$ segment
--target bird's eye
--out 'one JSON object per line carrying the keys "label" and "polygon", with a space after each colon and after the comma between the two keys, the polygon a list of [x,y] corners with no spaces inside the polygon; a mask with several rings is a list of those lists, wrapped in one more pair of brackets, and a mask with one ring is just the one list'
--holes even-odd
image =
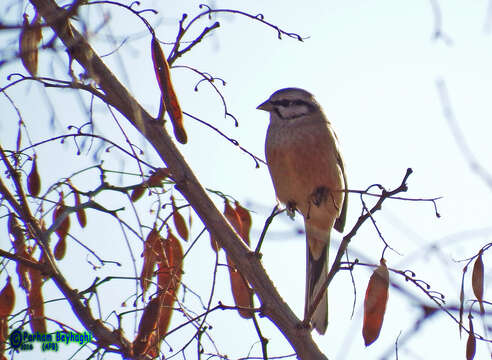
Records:
{"label": "bird's eye", "polygon": [[288,100],[280,100],[276,101],[273,101],[272,104],[276,106],[287,107],[289,106],[291,102]]}
{"label": "bird's eye", "polygon": [[307,105],[305,101],[301,100],[294,100],[293,103],[295,105]]}

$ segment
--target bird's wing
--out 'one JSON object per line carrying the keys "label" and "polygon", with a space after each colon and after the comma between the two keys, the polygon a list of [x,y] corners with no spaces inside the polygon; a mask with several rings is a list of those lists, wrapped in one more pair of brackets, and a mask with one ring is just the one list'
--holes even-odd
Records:
{"label": "bird's wing", "polygon": [[[343,232],[346,220],[346,216],[348,203],[348,193],[345,193],[341,211],[339,216],[336,220],[334,226],[335,230],[339,232]],[[343,178],[344,186],[344,190],[348,190],[347,180],[346,175],[344,168],[344,163],[340,153],[337,148],[337,163],[341,170]]]}

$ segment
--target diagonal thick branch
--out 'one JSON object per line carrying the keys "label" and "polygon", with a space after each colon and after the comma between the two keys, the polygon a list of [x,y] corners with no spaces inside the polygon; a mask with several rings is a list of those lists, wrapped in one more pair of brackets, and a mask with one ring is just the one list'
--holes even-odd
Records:
{"label": "diagonal thick branch", "polygon": [[[171,172],[176,182],[176,187],[189,202],[208,229],[214,236],[252,286],[262,305],[262,314],[274,322],[293,347],[300,359],[326,359],[312,339],[308,328],[299,326],[300,321],[282,299],[266,273],[258,256],[254,256],[210,199],[168,134],[162,126],[150,116],[119,81],[78,31],[72,27],[63,10],[52,0],[30,0],[65,45],[71,56],[80,63],[91,77],[97,80],[100,87],[105,94],[108,104],[114,107],[134,125],[152,145]],[[73,307],[77,315],[78,309]]]}

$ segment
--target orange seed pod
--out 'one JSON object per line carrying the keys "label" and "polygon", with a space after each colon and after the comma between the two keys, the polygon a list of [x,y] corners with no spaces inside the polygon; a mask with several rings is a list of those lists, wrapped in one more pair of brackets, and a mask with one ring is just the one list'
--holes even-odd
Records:
{"label": "orange seed pod", "polygon": [[187,135],[183,125],[183,116],[171,79],[169,66],[165,57],[162,49],[157,39],[153,35],[151,45],[152,59],[154,64],[154,68],[160,89],[161,89],[162,98],[172,123],[175,136],[178,141],[183,144],[187,144]]}
{"label": "orange seed pod", "polygon": [[364,316],[362,332],[366,347],[374,342],[378,337],[382,326],[388,297],[389,277],[389,273],[384,259],[381,259],[379,267],[375,269],[370,278],[366,292],[364,303]]}

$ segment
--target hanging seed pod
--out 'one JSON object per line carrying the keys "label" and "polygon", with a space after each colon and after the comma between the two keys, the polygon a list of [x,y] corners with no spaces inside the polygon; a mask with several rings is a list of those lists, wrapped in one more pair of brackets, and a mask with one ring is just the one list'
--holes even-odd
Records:
{"label": "hanging seed pod", "polygon": [[[253,317],[253,311],[251,310],[254,306],[253,301],[253,292],[246,280],[238,270],[230,257],[226,256],[228,264],[230,278],[231,288],[234,300],[239,312],[240,316],[247,319]],[[224,215],[236,231],[242,237],[244,233],[243,229],[244,229],[240,214],[237,210],[231,207],[227,200],[225,203]],[[249,238],[249,229],[246,234]],[[242,216],[247,220],[248,217]],[[244,238],[242,240],[246,242]]]}
{"label": "hanging seed pod", "polygon": [[162,187],[162,181],[166,179],[169,175],[171,171],[167,168],[158,168],[154,173],[150,175],[146,182],[150,187]]}
{"label": "hanging seed pod", "polygon": [[36,156],[34,156],[32,163],[32,167],[30,172],[27,178],[27,185],[28,191],[30,195],[35,197],[39,195],[40,191],[40,177],[37,169],[37,165]]}
{"label": "hanging seed pod", "polygon": [[482,251],[481,249],[475,261],[472,274],[472,285],[473,291],[479,303],[480,309],[481,314],[484,314],[483,298],[484,284],[484,266],[482,258]]}
{"label": "hanging seed pod", "polygon": [[7,344],[8,332],[8,322],[6,318],[0,318],[0,359],[3,360],[7,360],[7,357],[4,355],[5,351],[5,345]]}
{"label": "hanging seed pod", "polygon": [[142,254],[143,260],[142,270],[140,276],[142,292],[145,293],[147,290],[151,282],[153,276],[155,264],[163,257],[163,253],[162,240],[158,231],[154,227],[147,237],[144,243],[144,250]]}
{"label": "hanging seed pod", "polygon": [[[87,221],[86,213],[84,208],[80,208],[76,211],[76,215],[79,225],[83,228],[85,228]],[[80,194],[75,190],[74,189],[74,193],[75,205],[76,207],[80,207],[81,203]]]}
{"label": "hanging seed pod", "polygon": [[36,269],[29,268],[29,274],[31,285],[31,287],[27,295],[27,301],[29,312],[30,322],[30,326],[33,333],[39,332],[40,333],[46,333],[46,323],[44,313],[44,302],[42,294],[42,276],[40,271]]}
{"label": "hanging seed pod", "polygon": [[[56,235],[57,234],[60,239],[62,238],[66,238],[67,235],[70,228],[70,219],[68,215],[67,215],[55,230]],[[65,212],[66,208],[64,201],[63,192],[60,192],[60,195],[59,200],[57,204],[53,213],[53,223],[55,223],[58,218]]]}
{"label": "hanging seed pod", "polygon": [[131,201],[134,202],[138,201],[143,195],[145,192],[146,188],[144,184],[140,184],[132,190],[132,192],[130,196]]}
{"label": "hanging seed pod", "polygon": [[[70,219],[68,215],[61,221],[61,222],[55,230],[55,233],[58,235],[59,239],[54,249],[54,255],[56,260],[60,260],[64,258],[66,251],[66,239],[70,226]],[[64,201],[63,192],[60,192],[60,197],[58,202],[54,209],[53,216],[53,224],[65,213],[66,207]]]}
{"label": "hanging seed pod", "polygon": [[55,246],[54,251],[54,255],[55,259],[59,261],[63,259],[65,255],[66,251],[66,238],[59,238],[59,239]]}
{"label": "hanging seed pod", "polygon": [[167,240],[164,242],[164,246],[167,262],[162,262],[159,264],[158,281],[159,290],[163,299],[162,307],[159,320],[158,331],[158,338],[161,340],[167,332],[173,310],[173,306],[176,300],[176,297],[181,281],[183,261],[183,251],[179,240],[169,231]]}
{"label": "hanging seed pod", "polygon": [[[20,226],[14,213],[9,213],[8,222],[8,231],[13,239],[14,250],[16,255],[23,257],[30,257],[27,253],[26,248],[24,232],[23,228]],[[17,262],[16,267],[16,272],[18,276],[20,286],[28,292],[30,288],[30,282],[28,274],[28,269],[22,262]]]}
{"label": "hanging seed pod", "polygon": [[8,216],[8,231],[12,236],[15,249],[17,254],[22,255],[26,252],[25,245],[25,241],[24,230],[20,225],[15,214],[11,212]]}
{"label": "hanging seed pod", "polygon": [[253,317],[254,311],[249,309],[251,309],[254,307],[253,300],[253,291],[245,279],[235,266],[234,262],[230,258],[229,256],[226,256],[228,265],[231,285],[232,292],[235,304],[238,308],[238,311],[241,317],[248,319]]}
{"label": "hanging seed pod", "polygon": [[473,316],[469,315],[469,334],[466,347],[466,359],[469,360],[473,360],[475,356],[476,350],[476,339],[474,334],[474,330],[472,321],[472,317]]}
{"label": "hanging seed pod", "polygon": [[239,235],[241,235],[242,231],[242,226],[241,219],[239,215],[235,209],[231,206],[228,200],[225,200],[224,212],[223,213],[226,218]]}
{"label": "hanging seed pod", "polygon": [[178,233],[183,240],[187,241],[188,239],[189,234],[187,226],[183,216],[180,214],[175,204],[175,201],[173,196],[171,196],[171,200],[173,212],[172,216],[173,218],[174,225]]}
{"label": "hanging seed pod", "polygon": [[10,275],[7,279],[7,282],[3,289],[0,292],[0,318],[5,318],[11,314],[13,310],[15,303],[15,293],[12,285]]}
{"label": "hanging seed pod", "polygon": [[173,307],[176,300],[176,295],[180,285],[182,270],[183,251],[179,240],[172,234],[168,227],[168,238],[164,241],[165,255],[165,261],[159,262],[158,275],[158,280],[159,296],[161,300],[161,307],[156,331],[152,332],[150,341],[145,353],[152,358],[158,357],[159,353],[160,344],[167,332],[173,311]]}
{"label": "hanging seed pod", "polygon": [[146,306],[143,313],[142,317],[140,321],[137,335],[133,343],[133,352],[135,356],[137,356],[145,353],[149,346],[150,346],[151,334],[155,331],[159,315],[161,304],[161,300],[159,296],[152,299]]}
{"label": "hanging seed pod", "polygon": [[240,235],[241,237],[248,246],[250,245],[249,234],[251,228],[252,222],[251,216],[250,212],[241,206],[239,202],[235,201],[235,210],[239,217],[241,225],[241,231]]}
{"label": "hanging seed pod", "polygon": [[375,269],[369,281],[364,302],[364,316],[362,332],[366,347],[374,342],[379,336],[383,321],[388,297],[389,275],[384,259],[381,259],[379,267]]}
{"label": "hanging seed pod", "polygon": [[41,27],[36,26],[40,24],[40,19],[36,13],[36,15],[30,27],[27,14],[24,14],[23,27],[20,35],[19,44],[20,57],[25,68],[34,78],[37,74],[38,60],[38,46],[42,38]]}
{"label": "hanging seed pod", "polygon": [[169,66],[165,57],[162,49],[157,39],[153,35],[151,45],[152,60],[154,64],[154,68],[160,89],[161,89],[162,98],[172,123],[175,137],[180,143],[185,144],[187,143],[187,135],[183,125],[183,115],[171,80]]}
{"label": "hanging seed pod", "polygon": [[464,304],[464,278],[467,270],[467,266],[466,265],[463,269],[463,273],[461,282],[460,299],[459,318],[459,330],[460,340],[461,338],[462,330],[463,326],[463,322]]}

